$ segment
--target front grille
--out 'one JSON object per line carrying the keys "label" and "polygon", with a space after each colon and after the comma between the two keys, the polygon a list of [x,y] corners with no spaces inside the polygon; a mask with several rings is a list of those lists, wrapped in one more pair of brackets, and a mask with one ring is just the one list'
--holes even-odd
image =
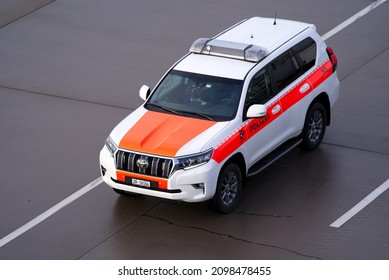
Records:
{"label": "front grille", "polygon": [[139,154],[131,152],[119,150],[116,154],[115,158],[116,166],[118,170],[141,174],[164,178],[169,178],[171,172],[173,167],[173,160],[171,159],[158,157],[147,155]]}

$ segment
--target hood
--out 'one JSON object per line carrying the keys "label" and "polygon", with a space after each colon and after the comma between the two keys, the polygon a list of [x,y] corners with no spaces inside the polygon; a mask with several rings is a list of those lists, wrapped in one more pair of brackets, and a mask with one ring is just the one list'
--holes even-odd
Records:
{"label": "hood", "polygon": [[222,129],[226,126],[226,123],[219,123],[212,121],[186,117],[145,110],[142,106],[143,109],[137,110],[121,122],[112,133],[113,138],[120,148],[144,153],[171,157],[200,152],[207,143]]}

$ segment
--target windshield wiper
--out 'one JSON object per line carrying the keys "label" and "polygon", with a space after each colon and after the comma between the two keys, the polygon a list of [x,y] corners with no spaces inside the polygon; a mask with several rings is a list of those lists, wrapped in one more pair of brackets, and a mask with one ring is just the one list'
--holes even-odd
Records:
{"label": "windshield wiper", "polygon": [[212,121],[216,120],[212,117],[206,114],[195,112],[191,112],[191,114],[193,114],[199,116],[203,118],[205,118]]}
{"label": "windshield wiper", "polygon": [[177,115],[182,116],[182,114],[172,109],[156,104],[154,104],[148,103],[147,106],[153,106],[155,107],[163,110],[174,114]]}
{"label": "windshield wiper", "polygon": [[188,114],[190,114],[198,116],[202,118],[204,118],[212,121],[216,120],[214,118],[206,114],[201,113],[197,112],[179,111],[174,110],[170,108],[165,107],[158,104],[150,103],[147,104],[147,106],[153,106],[157,108],[161,109],[165,111],[170,112],[176,115],[182,116]]}

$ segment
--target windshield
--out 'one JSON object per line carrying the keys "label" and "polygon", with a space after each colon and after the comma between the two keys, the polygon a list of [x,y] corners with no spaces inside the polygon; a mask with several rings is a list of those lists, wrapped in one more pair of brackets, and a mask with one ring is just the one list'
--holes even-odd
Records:
{"label": "windshield", "polygon": [[157,87],[145,106],[148,110],[161,111],[181,115],[193,117],[204,118],[217,121],[227,121],[234,118],[237,111],[242,89],[243,81],[204,75],[172,70]]}

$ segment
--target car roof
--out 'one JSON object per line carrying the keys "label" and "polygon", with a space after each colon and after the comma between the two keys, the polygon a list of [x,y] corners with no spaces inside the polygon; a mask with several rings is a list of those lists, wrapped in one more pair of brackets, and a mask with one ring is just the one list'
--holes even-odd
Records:
{"label": "car roof", "polygon": [[267,18],[258,17],[254,17],[243,21],[217,36],[217,39],[228,41],[257,45],[266,48],[270,53],[289,40],[303,31],[309,28],[314,28],[314,25],[306,23],[291,20]]}
{"label": "car roof", "polygon": [[[301,22],[281,19],[254,17],[242,21],[217,35],[211,39],[202,39],[206,43],[211,45],[213,41],[217,45],[223,44],[226,46],[249,46],[254,45],[266,50],[266,55],[271,53],[291,39],[305,30],[311,28],[315,30],[315,26],[311,24]],[[233,59],[222,53],[213,54],[199,51],[200,52],[192,51],[192,45],[191,50],[192,52],[182,59],[174,68],[177,70],[202,74],[243,80],[246,75],[256,64],[251,61],[247,61],[243,58],[246,56],[242,54],[243,59]]]}

